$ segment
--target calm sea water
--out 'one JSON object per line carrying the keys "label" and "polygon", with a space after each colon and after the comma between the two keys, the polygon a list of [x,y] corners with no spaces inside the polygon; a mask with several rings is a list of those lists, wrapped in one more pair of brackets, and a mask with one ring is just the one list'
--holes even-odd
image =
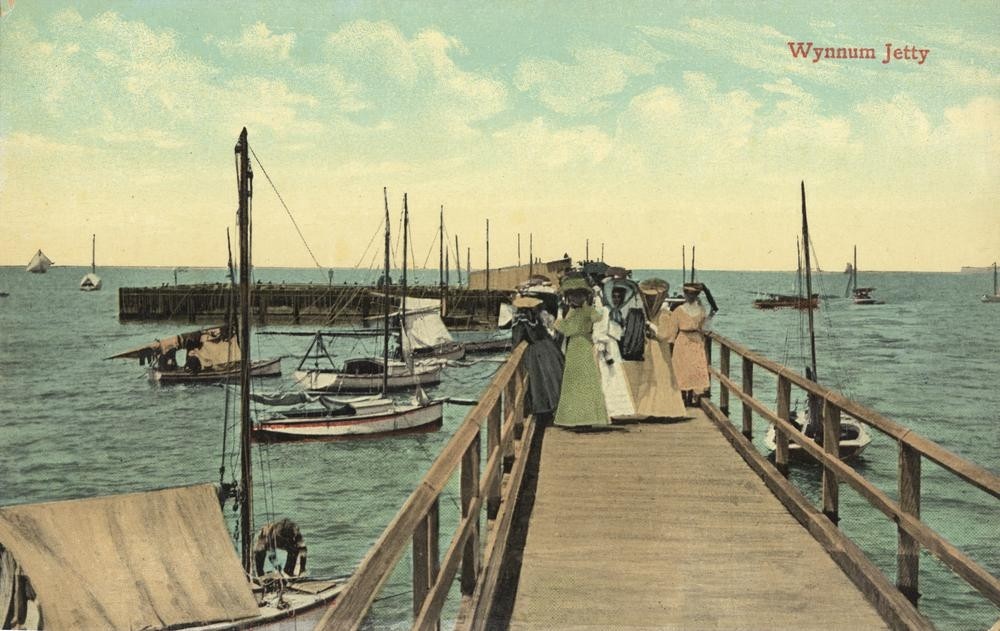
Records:
{"label": "calm sea water", "polygon": [[[0,314],[0,505],[72,498],[217,480],[224,460],[228,480],[239,467],[222,455],[224,393],[221,387],[153,387],[135,362],[104,360],[109,355],[191,327],[183,323],[120,324],[117,320],[117,287],[173,284],[172,269],[103,268],[104,290],[90,294],[76,290],[85,268],[55,267],[42,276],[0,267]],[[847,278],[839,274],[818,274],[816,291],[830,296],[817,316],[820,379],[963,457],[1000,472],[1000,305],[981,304],[977,297],[993,288],[989,275],[893,273],[864,273],[860,283],[877,287],[884,305],[858,308],[842,297]],[[438,433],[350,443],[282,445],[261,449],[255,465],[257,524],[276,515],[295,518],[307,537],[313,575],[348,575],[385,527],[469,409],[447,405],[444,428]],[[804,318],[795,311],[759,312],[750,306],[756,291],[791,292],[794,284],[790,272],[703,272],[698,277],[710,285],[722,308],[712,326],[723,335],[802,370]],[[922,515],[926,521],[995,575],[1000,575],[1000,503],[924,460]],[[941,629],[988,629],[1000,612],[926,553],[921,562],[922,608]],[[895,528],[845,485],[841,492],[842,526],[891,577],[895,575]],[[405,557],[375,607],[372,628],[406,627],[410,613],[409,560]],[[897,454],[896,443],[876,432],[859,468],[867,478],[895,497]],[[310,338],[262,335],[254,337],[254,357],[284,356],[282,379],[265,382],[267,391],[291,387],[291,375]],[[448,368],[435,394],[475,399],[499,363],[485,360],[472,366]],[[257,269],[256,279],[326,283],[326,274],[317,270]],[[791,474],[811,498],[818,499],[818,470],[800,466]],[[442,533],[448,533],[458,514],[456,485],[442,499]],[[181,283],[224,281],[222,269],[194,269],[181,273]],[[759,373],[754,376],[757,395],[773,406],[775,383]],[[341,358],[365,350],[363,341],[341,340],[334,349]],[[336,271],[336,282],[371,282],[371,272]],[[661,276],[678,285],[679,271],[636,271],[634,277]],[[765,426],[758,419],[754,439],[762,451]],[[437,271],[427,271],[422,280],[436,282]]]}

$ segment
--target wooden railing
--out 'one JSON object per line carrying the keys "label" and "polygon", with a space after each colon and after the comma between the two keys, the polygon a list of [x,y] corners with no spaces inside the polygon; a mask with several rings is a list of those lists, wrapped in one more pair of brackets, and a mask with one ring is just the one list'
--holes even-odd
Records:
{"label": "wooden railing", "polygon": [[[706,400],[703,405],[707,413],[723,426],[730,426],[729,405],[733,396],[742,403],[741,432],[732,431],[729,437],[734,446],[752,449],[753,417],[755,413],[775,426],[775,464],[779,472],[787,476],[790,439],[823,466],[822,485],[822,511],[833,525],[837,524],[839,508],[838,482],[846,483],[897,525],[897,568],[896,587],[899,593],[916,606],[919,595],[919,556],[921,548],[926,549],[971,586],[996,605],[1000,606],[1000,581],[920,519],[921,493],[921,462],[926,457],[958,478],[996,498],[1000,498],[1000,477],[954,454],[874,411],[810,380],[724,337],[711,333],[706,339],[706,349],[711,363],[713,340],[719,348],[719,367],[710,366],[710,371],[720,384],[719,408]],[[838,457],[841,414],[848,415],[898,442],[898,503]],[[789,421],[792,385],[821,401],[823,440],[822,445],[808,438]],[[754,367],[770,372],[777,377],[777,411],[769,410],[754,394]],[[742,360],[742,387],[730,379],[731,356],[734,352]],[[854,564],[854,575],[862,564],[869,570],[875,566],[857,559],[838,559],[834,559]],[[779,498],[788,490],[783,479],[772,486]],[[758,461],[755,452],[743,454],[745,459]],[[805,523],[809,517],[800,511],[796,516]],[[847,556],[861,552],[854,546]],[[920,620],[913,620],[911,626],[920,626]]]}
{"label": "wooden railing", "polygon": [[[408,546],[412,544],[413,629],[437,629],[445,602],[459,570],[462,599],[458,627],[482,630],[488,618],[518,494],[535,428],[534,419],[523,415],[527,375],[521,363],[527,344],[520,344],[502,366],[416,488],[360,564],[340,596],[320,620],[315,629],[338,630],[357,629]],[[460,466],[461,515],[443,558],[439,554],[439,501],[446,484]],[[485,467],[481,467],[481,427],[486,424]],[[487,522],[485,541],[481,527],[481,513],[485,510]]]}

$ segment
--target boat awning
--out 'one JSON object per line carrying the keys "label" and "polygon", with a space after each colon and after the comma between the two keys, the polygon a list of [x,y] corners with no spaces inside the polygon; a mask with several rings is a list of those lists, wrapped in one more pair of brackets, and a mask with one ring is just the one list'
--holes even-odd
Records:
{"label": "boat awning", "polygon": [[131,359],[165,353],[171,350],[182,348],[187,341],[202,342],[224,337],[226,332],[222,326],[218,326],[183,333],[163,338],[147,344],[111,356],[105,359]]}
{"label": "boat awning", "polygon": [[258,615],[258,608],[226,528],[214,484],[203,484],[148,492],[0,508],[0,543],[14,558],[33,586],[46,629],[151,629],[244,619]]}

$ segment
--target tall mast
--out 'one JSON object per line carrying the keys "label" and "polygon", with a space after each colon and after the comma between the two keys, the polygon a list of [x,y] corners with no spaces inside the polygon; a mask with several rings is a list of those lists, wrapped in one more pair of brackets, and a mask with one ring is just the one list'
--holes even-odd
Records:
{"label": "tall mast", "polygon": [[600,261],[603,262],[604,262],[604,246],[605,246],[604,242],[602,242],[601,247],[601,256]]}
{"label": "tall mast", "polygon": [[1000,291],[998,291],[998,281],[997,264],[995,261],[994,266],[994,296],[1000,295]]}
{"label": "tall mast", "polygon": [[444,281],[444,253],[443,230],[443,203],[440,208],[439,223],[439,287],[443,288],[445,284]]}
{"label": "tall mast", "polygon": [[251,573],[251,551],[253,531],[252,519],[253,497],[250,428],[250,363],[251,351],[250,328],[250,268],[251,248],[249,231],[252,190],[252,175],[249,157],[247,131],[244,126],[235,150],[239,157],[239,202],[238,219],[240,256],[239,271],[240,304],[239,321],[240,329],[238,341],[241,350],[240,373],[240,448],[241,470],[240,503],[241,558],[245,572]]}
{"label": "tall mast", "polygon": [[457,233],[455,237],[456,265],[458,277],[458,285],[461,286],[462,284],[461,261],[460,258],[459,239]]}
{"label": "tall mast", "polygon": [[517,233],[517,264],[519,268],[521,265],[521,237],[520,233]]}
{"label": "tall mast", "polygon": [[686,246],[682,244],[682,285],[687,282],[686,279]]}
{"label": "tall mast", "polygon": [[[406,335],[405,328],[406,300],[407,294],[407,270],[408,264],[407,257],[408,235],[409,230],[408,225],[408,213],[407,194],[404,192],[403,207],[403,265],[401,281],[401,297],[400,320],[400,344],[402,350],[402,336]],[[388,371],[388,363],[386,369]]]}
{"label": "tall mast", "polygon": [[591,260],[589,258],[589,239],[586,239],[585,244],[585,260],[587,261]]}
{"label": "tall mast", "polygon": [[467,247],[466,271],[468,283],[471,284],[471,247]]}
{"label": "tall mast", "polygon": [[857,290],[857,247],[858,246],[854,245],[853,254],[852,279],[852,290]]}
{"label": "tall mast", "polygon": [[383,369],[382,392],[383,396],[386,396],[388,392],[388,375],[389,367],[388,363],[389,349],[389,322],[390,308],[389,301],[390,247],[390,223],[389,210],[387,198],[387,188],[384,187],[385,220],[384,251],[384,277],[385,281],[383,285],[384,321],[384,326],[383,331],[384,335],[383,356],[384,364]]}
{"label": "tall mast", "polygon": [[96,234],[92,234],[92,261],[91,272],[96,274]]}
{"label": "tall mast", "polygon": [[529,233],[529,276],[534,276],[534,268],[533,245],[533,233]]}
{"label": "tall mast", "polygon": [[812,380],[818,383],[816,351],[812,297],[810,247],[804,185],[804,180],[801,184],[802,214],[802,235],[805,261],[806,297],[808,307],[808,321],[810,340],[811,365],[812,373]]}
{"label": "tall mast", "polygon": [[489,253],[490,255],[489,240],[489,220],[487,217],[486,222],[486,284],[486,291],[489,292],[490,288],[490,260]]}
{"label": "tall mast", "polygon": [[801,300],[803,287],[802,270],[802,257],[800,245],[800,240],[797,236],[796,241],[797,259],[796,257],[797,265],[796,288],[797,295]]}
{"label": "tall mast", "polygon": [[692,247],[692,254],[691,269],[690,282],[695,282],[695,244]]}

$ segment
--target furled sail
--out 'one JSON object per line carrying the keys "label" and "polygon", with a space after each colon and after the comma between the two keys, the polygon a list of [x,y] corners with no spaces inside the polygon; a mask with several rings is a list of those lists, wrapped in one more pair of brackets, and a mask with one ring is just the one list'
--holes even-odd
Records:
{"label": "furled sail", "polygon": [[108,359],[138,358],[141,364],[148,362],[163,354],[178,350],[186,350],[189,357],[193,356],[199,359],[201,369],[207,369],[239,361],[242,355],[236,338],[227,327],[215,327],[190,332],[168,337],[137,348],[114,355]]}
{"label": "furled sail", "polygon": [[27,272],[36,273],[45,273],[54,263],[39,249],[36,254],[33,256],[26,269]]}

